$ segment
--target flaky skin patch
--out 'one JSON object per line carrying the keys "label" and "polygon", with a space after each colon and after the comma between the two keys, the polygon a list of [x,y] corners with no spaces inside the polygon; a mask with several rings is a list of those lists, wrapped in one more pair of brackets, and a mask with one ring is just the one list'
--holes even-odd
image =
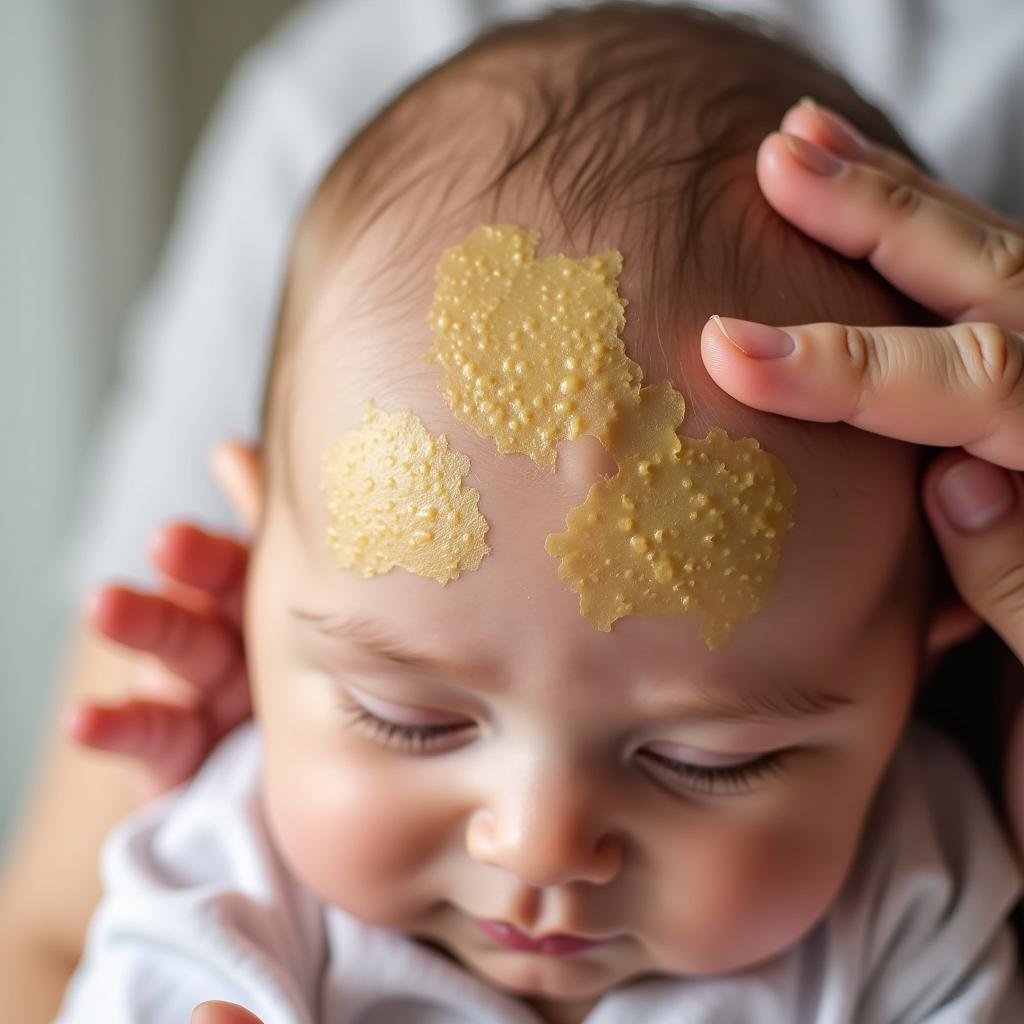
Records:
{"label": "flaky skin patch", "polygon": [[607,443],[607,430],[623,405],[636,405],[642,374],[640,367],[627,356],[620,335],[625,323],[625,301],[616,292],[622,265],[621,253],[611,251],[577,261],[562,255],[535,258],[540,233],[507,224],[479,227],[460,244],[445,250],[437,269],[435,299],[429,316],[436,340],[424,357],[445,367],[441,390],[455,415],[482,436],[493,438],[500,454],[524,453],[549,472],[556,467],[556,442],[588,433]]}
{"label": "flaky skin patch", "polygon": [[561,559],[558,574],[580,598],[580,613],[603,631],[609,631],[613,622],[627,614],[667,615],[689,613],[698,615],[700,635],[711,650],[725,643],[732,631],[763,603],[779,557],[782,536],[792,525],[791,505],[795,489],[779,459],[765,452],[753,438],[731,440],[721,428],[712,428],[704,440],[682,438],[675,432],[684,415],[683,399],[666,380],[641,390],[638,408],[627,416],[622,430],[613,432],[611,450],[619,466],[618,474],[593,484],[583,504],[568,513],[565,533],[549,535],[544,546],[550,554]]}
{"label": "flaky skin patch", "polygon": [[463,478],[471,469],[467,455],[449,449],[445,435],[431,435],[412,411],[383,412],[370,400],[360,428],[345,434],[330,445],[323,456],[321,486],[328,513],[328,544],[338,568],[356,570],[367,578],[386,573],[396,566],[444,585],[464,571],[476,570],[490,549],[483,540],[489,526],[478,509],[479,491],[463,485]]}
{"label": "flaky skin patch", "polygon": [[718,647],[767,599],[784,536],[793,523],[791,509],[796,489],[782,463],[751,438],[732,440],[721,428],[712,428],[704,440],[679,437],[677,430],[686,415],[684,399],[666,380],[641,390],[642,370],[627,356],[620,335],[625,325],[625,302],[616,291],[623,257],[615,250],[575,261],[561,254],[536,259],[540,233],[508,224],[478,227],[462,243],[445,250],[437,270],[435,299],[429,316],[436,338],[425,358],[443,365],[442,391],[455,416],[484,437],[493,437],[500,453],[524,453],[548,471],[556,467],[556,442],[588,433],[597,437],[617,459],[618,474],[595,482],[582,506],[568,512],[565,532],[547,536],[545,549],[560,561],[558,574],[580,598],[580,613],[604,631],[626,614],[694,614],[708,648]]}

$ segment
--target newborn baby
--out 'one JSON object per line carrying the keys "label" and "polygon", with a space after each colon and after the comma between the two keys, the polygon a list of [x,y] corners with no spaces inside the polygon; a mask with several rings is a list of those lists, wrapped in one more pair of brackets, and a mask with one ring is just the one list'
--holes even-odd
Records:
{"label": "newborn baby", "polygon": [[[328,172],[297,229],[263,415],[261,514],[247,582],[246,638],[257,720],[229,737],[191,786],[130,819],[109,840],[103,865],[107,891],[60,1021],[183,1021],[203,999],[239,1001],[271,1024],[281,1022],[695,1022],[970,1022],[1024,1020],[1009,912],[1021,893],[1018,871],[970,768],[947,740],[910,719],[915,696],[944,628],[931,596],[936,570],[916,506],[918,449],[838,425],[802,425],[742,408],[710,383],[697,352],[701,325],[716,311],[766,322],[910,323],[923,317],[868,269],[820,248],[780,220],[760,197],[753,171],[756,146],[800,96],[811,93],[887,144],[906,150],[890,126],[830,71],[748,23],[681,10],[620,4],[497,29],[409,88],[357,136]],[[556,469],[469,423],[437,363],[436,267],[481,225],[519,225],[539,231],[538,260],[559,252],[576,261],[621,252],[623,268],[591,263],[628,302],[621,337],[646,386],[668,381],[687,403],[679,437],[702,440],[710,428],[757,441],[796,492],[762,601],[709,645],[699,617],[674,608],[641,615],[623,599],[610,629],[584,614],[548,544],[595,485],[619,470],[607,438],[583,428],[558,441]],[[465,457],[454,476],[482,520],[474,555],[446,574],[340,558],[327,455],[379,414],[405,414],[435,445]],[[349,467],[377,487],[388,483],[353,447]],[[564,397],[568,371],[549,367]]]}

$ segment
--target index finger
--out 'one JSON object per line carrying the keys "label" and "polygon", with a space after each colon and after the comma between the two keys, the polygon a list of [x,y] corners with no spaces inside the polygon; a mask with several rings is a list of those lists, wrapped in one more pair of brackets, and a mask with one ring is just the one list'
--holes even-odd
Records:
{"label": "index finger", "polygon": [[963,447],[974,455],[1012,469],[1024,469],[1024,339],[993,324],[959,324],[946,328],[894,327],[855,327],[826,323],[780,328],[714,316],[704,326],[701,341],[702,358],[711,376],[728,394],[753,408],[823,423],[843,421],[872,432],[920,444]]}
{"label": "index finger", "polygon": [[87,598],[86,617],[90,625],[109,638],[128,647],[153,655],[176,676],[202,691],[208,693],[226,686],[244,664],[244,653],[238,632],[217,614],[196,612],[160,595],[138,591],[128,587],[110,584],[93,591]]}
{"label": "index finger", "polygon": [[157,531],[151,540],[150,553],[155,564],[170,582],[183,585],[187,590],[201,593],[208,600],[203,602],[203,608],[214,607],[223,612],[234,625],[241,626],[245,580],[249,551],[245,544],[228,535],[217,534],[187,522],[173,522]]}
{"label": "index finger", "polygon": [[907,162],[890,159],[884,147],[874,147],[862,160],[842,159],[801,138],[774,132],[762,142],[757,159],[757,174],[764,195],[776,210],[810,236],[850,258],[867,260],[896,287],[920,303],[951,320],[991,320],[1013,329],[1024,328],[1024,230],[1008,221],[977,216],[968,204],[956,204],[935,189],[922,188],[920,173]]}

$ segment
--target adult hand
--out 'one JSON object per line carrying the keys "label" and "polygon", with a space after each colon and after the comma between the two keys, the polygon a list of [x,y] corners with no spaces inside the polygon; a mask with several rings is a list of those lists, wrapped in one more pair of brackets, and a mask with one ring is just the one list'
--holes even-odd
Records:
{"label": "adult hand", "polygon": [[[712,378],[734,398],[759,409],[816,421],[844,421],[870,431],[922,444],[957,447],[936,459],[925,475],[923,503],[958,590],[969,607],[996,630],[1018,658],[1024,661],[1024,476],[1024,300],[1024,227],[932,180],[903,156],[865,139],[839,115],[804,100],[788,111],[779,131],[762,141],[756,169],[763,193],[777,211],[810,236],[851,258],[864,258],[904,293],[950,321],[949,327],[860,327],[826,323],[774,328],[733,319],[712,318],[702,332],[702,355]],[[1020,715],[1010,742],[1006,772],[1008,806],[1024,854],[1024,715]]]}
{"label": "adult hand", "polygon": [[[150,593],[115,585],[102,586],[88,597],[85,615],[90,626],[111,640],[143,653],[137,678],[139,691],[114,704],[83,703],[73,708],[68,717],[68,731],[84,746],[127,754],[138,761],[145,795],[154,796],[191,777],[221,737],[251,714],[250,690],[242,638],[242,603],[248,556],[247,543],[185,523],[174,523],[155,532],[149,554],[164,580],[157,592]],[[212,466],[216,479],[248,527],[253,527],[253,510],[244,506],[244,496],[230,476],[230,460],[223,459],[223,444],[213,451]]]}
{"label": "adult hand", "polygon": [[264,1024],[261,1020],[253,1013],[237,1004],[221,1001],[208,1001],[196,1006],[191,1016],[189,1024]]}

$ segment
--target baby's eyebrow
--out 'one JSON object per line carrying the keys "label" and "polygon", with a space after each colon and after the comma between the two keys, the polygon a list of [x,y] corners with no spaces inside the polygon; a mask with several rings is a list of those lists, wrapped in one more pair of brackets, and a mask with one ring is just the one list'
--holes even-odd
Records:
{"label": "baby's eyebrow", "polygon": [[[812,689],[798,685],[778,682],[755,690],[701,689],[699,698],[662,697],[653,702],[656,717],[729,722],[790,720],[824,716],[857,703],[851,696]],[[472,675],[484,690],[496,690],[491,673],[467,672],[467,668],[444,658],[414,649],[406,640],[386,633],[376,622],[359,615],[333,616],[292,608],[291,613],[295,619],[311,624],[317,632],[332,639],[355,644],[379,657],[428,674],[443,675],[447,681]]]}
{"label": "baby's eyebrow", "polygon": [[[476,674],[467,672],[466,666],[440,656],[417,650],[404,639],[388,634],[374,621],[359,615],[332,616],[292,607],[291,613],[294,618],[312,624],[317,632],[331,639],[349,643],[353,643],[379,657],[422,672],[449,677]],[[485,685],[485,689],[496,689]]]}
{"label": "baby's eyebrow", "polygon": [[664,700],[658,706],[664,717],[672,717],[729,722],[786,720],[820,717],[857,703],[854,699],[846,695],[808,689],[797,685],[776,683],[757,690],[727,691],[723,689],[713,692],[703,688],[700,700]]}

